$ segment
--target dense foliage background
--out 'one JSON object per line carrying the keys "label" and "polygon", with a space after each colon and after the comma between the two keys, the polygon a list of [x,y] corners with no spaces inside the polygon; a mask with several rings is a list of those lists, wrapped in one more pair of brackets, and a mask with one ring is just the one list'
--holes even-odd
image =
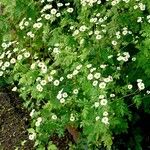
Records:
{"label": "dense foliage background", "polygon": [[[50,149],[57,149],[50,139],[53,134],[57,134],[62,137],[67,129],[73,136],[75,143],[69,143],[70,149],[85,149],[86,146],[90,149],[96,149],[104,147],[107,149],[117,149],[117,145],[113,145],[113,142],[117,136],[123,133],[127,133],[130,126],[134,125],[140,118],[139,112],[150,114],[149,88],[150,84],[150,24],[150,0],[51,0],[43,0],[39,1],[33,0],[29,1],[21,0],[1,0],[0,5],[0,40],[1,44],[0,53],[0,79],[1,87],[9,86],[15,92],[19,93],[24,106],[29,110],[32,118],[31,127],[29,130],[29,139],[35,141],[35,146],[37,150],[44,150],[46,145]],[[141,143],[142,139],[139,129],[133,131],[134,146],[130,140],[126,146],[132,149],[142,149]]]}

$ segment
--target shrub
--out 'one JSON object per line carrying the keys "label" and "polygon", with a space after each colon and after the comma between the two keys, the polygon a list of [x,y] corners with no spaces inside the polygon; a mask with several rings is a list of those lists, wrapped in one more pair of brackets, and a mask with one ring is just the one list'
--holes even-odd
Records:
{"label": "shrub", "polygon": [[[29,138],[35,141],[35,147],[38,149],[44,149],[45,145],[49,145],[49,149],[55,149],[49,138],[55,133],[62,137],[66,129],[72,133],[76,144],[75,149],[83,149],[85,143],[90,149],[98,147],[104,147],[111,149],[114,135],[127,132],[128,124],[132,122],[133,111],[130,106],[135,105],[137,109],[144,109],[149,113],[149,102],[148,97],[150,84],[149,79],[150,70],[149,63],[149,29],[150,17],[149,13],[150,7],[150,2],[147,0],[112,0],[66,0],[65,2],[61,0],[33,1],[14,0],[10,2],[9,0],[2,0],[1,5],[4,9],[1,18],[0,24],[1,36],[0,75],[6,83],[12,86],[12,91],[17,91],[23,100],[23,104],[30,112],[32,118],[31,127],[29,130]],[[71,129],[75,130],[73,133]]]}

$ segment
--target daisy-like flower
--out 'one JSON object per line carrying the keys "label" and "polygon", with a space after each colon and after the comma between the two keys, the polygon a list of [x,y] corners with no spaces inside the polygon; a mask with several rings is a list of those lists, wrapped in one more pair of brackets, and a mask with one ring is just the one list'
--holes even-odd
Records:
{"label": "daisy-like flower", "polygon": [[74,122],[72,121],[75,121],[75,117],[72,115],[71,114],[70,121]]}
{"label": "daisy-like flower", "polygon": [[36,87],[36,89],[40,92],[44,91],[43,90],[43,88],[39,83]]}
{"label": "daisy-like flower", "polygon": [[65,98],[69,97],[67,96],[69,95],[65,92],[61,95]]}
{"label": "daisy-like flower", "polygon": [[73,92],[74,94],[78,94],[78,89],[74,89]]}
{"label": "daisy-like flower", "polygon": [[29,58],[30,57],[30,53],[29,52],[25,52],[24,55],[25,58]]}
{"label": "daisy-like flower", "polygon": [[106,111],[104,111],[103,114],[103,116],[108,116],[108,112]]}
{"label": "daisy-like flower", "polygon": [[94,104],[95,108],[99,107],[100,103],[99,102],[95,102]]}
{"label": "daisy-like flower", "polygon": [[133,85],[129,84],[128,87],[128,89],[132,89]]}
{"label": "daisy-like flower", "polygon": [[100,73],[95,73],[94,76],[94,78],[99,79],[101,75]]}
{"label": "daisy-like flower", "polygon": [[17,60],[20,60],[24,57],[22,55],[18,55],[17,58]]}
{"label": "daisy-like flower", "polygon": [[95,120],[97,121],[101,118],[99,116],[96,116]]}
{"label": "daisy-like flower", "polygon": [[52,10],[51,8],[51,14],[54,15],[57,13],[57,10],[53,8]]}
{"label": "daisy-like flower", "polygon": [[48,76],[48,81],[51,82],[53,81],[53,77],[52,76]]}
{"label": "daisy-like flower", "polygon": [[79,29],[79,31],[83,32],[88,28],[84,25],[82,25]]}
{"label": "daisy-like flower", "polygon": [[67,77],[68,79],[72,79],[73,75],[72,74],[68,74]]}
{"label": "daisy-like flower", "polygon": [[65,99],[63,98],[61,98],[60,101],[60,103],[63,103],[61,104],[65,103]]}
{"label": "daisy-like flower", "polygon": [[104,99],[106,97],[103,95],[99,95],[99,99]]}
{"label": "daisy-like flower", "polygon": [[17,86],[13,87],[12,91],[15,91],[13,92],[17,91],[17,87],[15,87]]}
{"label": "daisy-like flower", "polygon": [[54,115],[52,115],[52,119],[55,120],[57,119],[57,117],[54,113]]}
{"label": "daisy-like flower", "polygon": [[96,80],[94,81],[93,81],[92,85],[95,86],[99,85],[98,84],[98,81]]}
{"label": "daisy-like flower", "polygon": [[109,124],[109,120],[108,117],[103,117],[101,121],[103,122],[101,123],[108,124]]}
{"label": "daisy-like flower", "polygon": [[88,80],[92,80],[93,78],[93,74],[89,74],[87,77]]}
{"label": "daisy-like flower", "polygon": [[5,67],[9,67],[10,65],[10,64],[7,60],[4,64]]}
{"label": "daisy-like flower", "polygon": [[113,39],[112,44],[112,45],[116,46],[117,45],[117,41],[114,41]]}
{"label": "daisy-like flower", "polygon": [[41,80],[40,84],[43,86],[47,84],[47,81],[45,80]]}
{"label": "daisy-like flower", "polygon": [[100,90],[101,89],[104,89],[106,87],[106,83],[105,82],[101,82],[99,85]]}
{"label": "daisy-like flower", "polygon": [[0,77],[3,76],[3,71],[0,71]]}
{"label": "daisy-like flower", "polygon": [[16,63],[16,59],[14,58],[13,57],[10,61],[11,64],[15,64]]}
{"label": "daisy-like flower", "polygon": [[145,89],[145,87],[144,83],[140,82],[137,83],[139,84],[137,84],[140,91]]}
{"label": "daisy-like flower", "polygon": [[51,16],[50,14],[46,14],[45,17],[46,20],[48,20],[52,17]]}
{"label": "daisy-like flower", "polygon": [[58,86],[60,82],[59,80],[56,80],[52,83],[56,86]]}
{"label": "daisy-like flower", "polygon": [[29,140],[34,140],[36,136],[36,133],[33,133],[29,135]]}
{"label": "daisy-like flower", "polygon": [[101,105],[103,106],[107,105],[107,99],[102,99],[100,102]]}
{"label": "daisy-like flower", "polygon": [[73,8],[69,8],[68,7],[67,12],[72,13],[73,12]]}

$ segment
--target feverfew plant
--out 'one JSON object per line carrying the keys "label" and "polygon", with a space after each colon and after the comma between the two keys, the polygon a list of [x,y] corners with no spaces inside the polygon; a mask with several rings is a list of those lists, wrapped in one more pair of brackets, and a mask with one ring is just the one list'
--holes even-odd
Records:
{"label": "feverfew plant", "polygon": [[[43,148],[50,143],[50,138],[55,132],[60,136],[64,135],[65,130],[68,130],[70,126],[76,129],[79,135],[75,142],[76,148],[81,149],[85,144],[84,140],[86,139],[86,145],[90,149],[98,147],[105,147],[110,150],[113,143],[113,135],[128,131],[128,123],[132,118],[132,110],[130,106],[135,105],[137,108],[142,107],[143,100],[148,94],[149,83],[147,83],[150,71],[146,63],[150,57],[148,52],[149,34],[147,27],[150,22],[150,2],[147,0],[121,0],[69,0],[63,1],[45,0],[28,2],[15,0],[9,11],[9,0],[1,1],[5,8],[3,14],[3,20],[9,16],[13,22],[10,22],[9,28],[13,30],[4,31],[3,26],[3,35],[1,40],[0,63],[0,77],[4,79],[11,86],[13,92],[18,92],[23,100],[24,106],[31,112],[30,115],[32,119],[31,126],[29,130],[29,139],[35,141],[35,148]],[[22,5],[26,6],[28,10],[21,10]]]}

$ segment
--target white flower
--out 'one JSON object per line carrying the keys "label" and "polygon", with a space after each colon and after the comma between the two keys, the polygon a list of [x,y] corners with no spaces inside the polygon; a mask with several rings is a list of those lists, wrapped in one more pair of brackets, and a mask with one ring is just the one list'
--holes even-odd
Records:
{"label": "white flower", "polygon": [[22,55],[18,55],[17,58],[17,60],[20,60],[24,57]]}
{"label": "white flower", "polygon": [[79,31],[83,32],[88,28],[84,25],[82,25],[79,29]]}
{"label": "white flower", "polygon": [[111,99],[112,98],[115,97],[115,94],[110,94]]}
{"label": "white flower", "polygon": [[64,98],[68,97],[68,95],[65,91],[62,95]]}
{"label": "white flower", "polygon": [[99,99],[104,99],[105,96],[103,95],[99,95]]}
{"label": "white flower", "polygon": [[57,99],[61,99],[62,98],[62,94],[60,93],[57,95]]}
{"label": "white flower", "polygon": [[57,119],[57,116],[56,115],[52,115],[52,119],[55,120]]}
{"label": "white flower", "polygon": [[47,81],[45,80],[41,80],[40,84],[43,86],[47,84]]}
{"label": "white flower", "polygon": [[142,17],[138,17],[137,20],[138,23],[143,22],[142,19]]}
{"label": "white flower", "polygon": [[106,111],[104,111],[103,114],[103,116],[108,116],[108,112]]}
{"label": "white flower", "polygon": [[106,87],[106,83],[105,82],[101,82],[99,85],[99,88],[104,89]]}
{"label": "white flower", "polygon": [[3,71],[0,71],[0,76],[4,75],[3,74]]}
{"label": "white flower", "polygon": [[99,40],[103,37],[100,35],[96,35],[96,39]]}
{"label": "white flower", "polygon": [[117,41],[112,41],[112,45],[116,46],[117,45]]}
{"label": "white flower", "polygon": [[27,26],[29,25],[29,22],[27,21],[25,21],[24,25]]}
{"label": "white flower", "polygon": [[55,47],[53,50],[53,53],[59,54],[60,52],[59,48]]}
{"label": "white flower", "polygon": [[35,110],[36,109],[33,109],[30,113],[31,118],[34,114]]}
{"label": "white flower", "polygon": [[110,83],[110,78],[104,78],[104,80],[103,78],[104,82],[108,83],[109,81]]}
{"label": "white flower", "polygon": [[63,5],[63,3],[57,3],[58,8],[59,7],[62,7]]}
{"label": "white flower", "polygon": [[102,99],[100,102],[101,105],[103,106],[107,105],[107,100],[106,99]]}
{"label": "white flower", "polygon": [[37,120],[38,122],[42,122],[42,117],[38,117]]}
{"label": "white flower", "polygon": [[133,86],[130,84],[128,85],[128,89],[132,89]]}
{"label": "white flower", "polygon": [[73,37],[74,36],[79,34],[79,30],[75,30],[73,33]]}
{"label": "white flower", "polygon": [[71,114],[70,121],[74,121],[75,119],[76,118],[72,115]]}
{"label": "white flower", "polygon": [[65,99],[63,98],[61,98],[60,101],[60,103],[63,103],[61,104],[65,103]]}
{"label": "white flower", "polygon": [[14,58],[13,57],[10,61],[11,65],[12,64],[16,63],[16,59]]}
{"label": "white flower", "polygon": [[31,57],[30,56],[30,54],[31,53],[28,52],[24,53],[24,57],[27,58]]}
{"label": "white flower", "polygon": [[94,76],[94,78],[99,79],[101,75],[100,73],[95,73]]}
{"label": "white flower", "polygon": [[52,17],[51,16],[50,14],[46,14],[45,17],[46,20],[48,20]]}
{"label": "white flower", "polygon": [[96,68],[92,68],[91,70],[90,68],[90,72],[92,72],[96,70]]}
{"label": "white flower", "polygon": [[140,82],[137,83],[139,84],[137,84],[140,91],[145,89],[145,87],[144,83]]}
{"label": "white flower", "polygon": [[48,76],[48,81],[51,82],[53,81],[53,77],[52,76]]}
{"label": "white flower", "polygon": [[68,79],[72,79],[73,75],[72,74],[68,74],[67,77]]}
{"label": "white flower", "polygon": [[132,61],[136,61],[136,57],[134,57],[133,56]]}
{"label": "white flower", "polygon": [[35,124],[36,127],[40,126],[41,122],[38,122],[38,120]]}
{"label": "white flower", "polygon": [[36,89],[40,92],[44,91],[43,90],[43,88],[39,83],[36,87]]}
{"label": "white flower", "polygon": [[100,68],[105,69],[107,65],[106,64],[102,64],[101,66],[100,64]]}
{"label": "white flower", "polygon": [[36,64],[35,63],[31,64],[31,67],[30,67],[32,70],[35,69]]}
{"label": "white flower", "polygon": [[64,79],[64,77],[60,77],[60,79],[58,80],[63,81]]}
{"label": "white flower", "polygon": [[44,74],[47,73],[47,66],[42,66],[41,68],[41,72]]}
{"label": "white flower", "polygon": [[148,90],[145,92],[148,94],[150,94],[150,91]]}
{"label": "white flower", "polygon": [[17,87],[15,87],[17,86],[13,87],[12,91],[17,91]]}
{"label": "white flower", "polygon": [[93,78],[93,74],[89,74],[87,77],[88,80],[92,80]]}
{"label": "white flower", "polygon": [[61,13],[57,13],[56,16],[56,17],[60,17],[61,15]]}
{"label": "white flower", "polygon": [[55,80],[54,83],[55,86],[58,86],[60,82],[59,80]]}
{"label": "white flower", "polygon": [[67,12],[72,13],[73,12],[73,8],[69,8],[68,7]]}
{"label": "white flower", "polygon": [[74,70],[72,74],[75,75],[76,75],[80,72],[78,70]]}
{"label": "white flower", "polygon": [[99,102],[95,102],[94,105],[96,108],[99,107]]}
{"label": "white flower", "polygon": [[6,43],[2,43],[2,45],[1,45],[3,48],[7,48],[7,44]]}
{"label": "white flower", "polygon": [[96,79],[95,81],[93,81],[92,85],[95,86],[97,86],[98,82]]}
{"label": "white flower", "polygon": [[6,70],[6,67],[4,66],[1,67],[2,70]]}
{"label": "white flower", "polygon": [[98,116],[94,119],[97,121],[101,118]]}
{"label": "white flower", "polygon": [[88,64],[87,67],[87,68],[91,68],[92,66],[92,64]]}
{"label": "white flower", "polygon": [[74,89],[73,92],[74,94],[78,94],[78,89]]}
{"label": "white flower", "polygon": [[137,79],[138,84],[139,83],[142,82],[142,79]]}
{"label": "white flower", "polygon": [[6,61],[4,64],[5,67],[9,67],[10,65],[10,63]]}
{"label": "white flower", "polygon": [[36,136],[36,133],[33,133],[29,135],[29,140],[34,140]]}
{"label": "white flower", "polygon": [[109,124],[109,122],[107,121],[109,121],[108,117],[103,117],[101,121],[105,124]]}
{"label": "white flower", "polygon": [[53,8],[52,10],[51,8],[51,14],[54,15],[57,13],[57,10]]}
{"label": "white flower", "polygon": [[50,74],[52,75],[56,74],[56,70],[52,70]]}
{"label": "white flower", "polygon": [[82,67],[82,65],[79,65],[75,68],[78,70],[80,70]]}

